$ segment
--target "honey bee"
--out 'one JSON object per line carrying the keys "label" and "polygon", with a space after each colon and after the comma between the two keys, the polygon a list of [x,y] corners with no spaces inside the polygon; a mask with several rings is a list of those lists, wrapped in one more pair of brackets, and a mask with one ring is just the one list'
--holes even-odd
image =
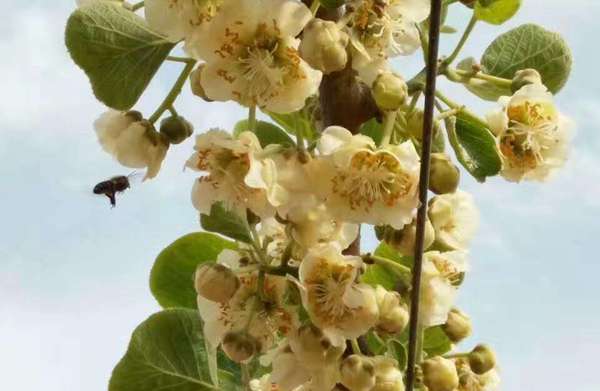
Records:
{"label": "honey bee", "polygon": [[139,174],[135,172],[127,176],[122,175],[120,176],[115,176],[107,180],[100,182],[94,186],[93,193],[99,195],[104,195],[108,197],[113,208],[116,206],[116,194],[123,192],[131,187],[131,180],[134,176]]}

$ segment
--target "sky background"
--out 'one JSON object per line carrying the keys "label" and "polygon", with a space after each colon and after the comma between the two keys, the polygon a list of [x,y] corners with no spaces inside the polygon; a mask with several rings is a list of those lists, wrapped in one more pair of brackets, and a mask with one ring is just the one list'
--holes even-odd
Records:
{"label": "sky background", "polygon": [[[158,178],[128,191],[119,198],[117,208],[111,210],[107,200],[90,195],[93,184],[112,175],[128,173],[99,148],[91,123],[105,109],[94,99],[85,76],[69,59],[62,41],[64,24],[74,5],[72,1],[2,1],[5,18],[0,25],[0,172],[0,389],[30,391],[106,390],[110,372],[125,351],[131,333],[137,324],[159,309],[148,289],[148,274],[158,251],[180,236],[199,229],[197,216],[188,198],[195,174],[181,170],[191,150],[191,141],[172,148]],[[512,184],[495,178],[480,186],[465,175],[461,186],[473,193],[481,211],[482,225],[472,250],[472,270],[460,294],[460,307],[473,318],[475,333],[465,344],[465,350],[482,341],[497,348],[505,391],[600,390],[597,365],[600,342],[599,285],[600,266],[597,245],[600,229],[600,79],[597,74],[600,2],[593,0],[526,0],[518,16],[499,28],[481,24],[462,54],[478,57],[497,33],[526,22],[534,22],[561,33],[573,49],[575,64],[569,84],[556,98],[561,110],[574,118],[578,124],[570,162],[550,184]],[[178,111],[192,121],[199,132],[215,126],[230,127],[245,114],[235,104],[205,103],[194,98],[186,91],[178,102]],[[168,91],[180,66],[165,65],[136,108],[149,115]],[[481,114],[494,107],[494,102],[481,102],[465,93],[461,86],[442,83],[440,87],[453,98],[469,105]],[[420,67],[417,56],[396,60],[396,69],[408,78]],[[461,31],[467,20],[467,13],[457,10],[451,13],[450,23]],[[449,53],[458,36],[443,35],[442,53]]]}

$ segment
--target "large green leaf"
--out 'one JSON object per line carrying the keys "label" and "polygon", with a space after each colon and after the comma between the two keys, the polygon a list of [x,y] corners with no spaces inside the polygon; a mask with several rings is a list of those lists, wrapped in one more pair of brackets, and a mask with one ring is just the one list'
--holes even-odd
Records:
{"label": "large green leaf", "polygon": [[109,107],[119,110],[129,110],[137,101],[175,44],[150,29],[143,18],[117,4],[110,2],[93,2],[74,11],[67,22],[65,37],[66,45],[75,63],[81,67],[89,77],[95,96]]}
{"label": "large green leaf", "polygon": [[380,145],[383,138],[383,125],[374,118],[373,118],[368,121],[362,124],[359,130],[360,133],[369,137],[374,141],[376,145]]}
{"label": "large green leaf", "polygon": [[547,30],[535,24],[525,24],[501,35],[493,41],[483,54],[481,64],[485,72],[495,76],[511,79],[518,70],[529,68],[536,69],[540,74],[545,85],[554,93],[558,92],[565,84],[569,76],[572,65],[572,54],[567,44],[559,34]]}
{"label": "large green leaf", "polygon": [[434,326],[426,329],[424,333],[423,342],[423,349],[429,357],[433,356],[442,355],[446,353],[452,349],[452,343],[440,326]]}
{"label": "large green leaf", "polygon": [[455,120],[450,119],[446,121],[449,139],[452,146],[455,151],[458,161],[467,169],[467,171],[479,181],[484,182],[487,177],[496,175],[500,171],[502,163],[497,148],[495,139],[486,124],[474,116],[464,112],[462,112],[457,115]]}
{"label": "large green leaf", "polygon": [[173,309],[160,312],[153,315],[137,327],[133,334],[127,351],[113,371],[109,385],[109,391],[156,391],[160,390],[181,391],[206,391],[210,390],[233,391],[240,390],[241,386],[232,374],[222,370],[218,371],[219,385],[213,385],[211,379],[199,315],[197,311],[185,309]]}
{"label": "large green leaf", "polygon": [[207,231],[221,234],[232,239],[251,244],[252,240],[247,221],[234,212],[227,209],[222,202],[216,202],[211,207],[210,214],[201,214],[201,226]]}
{"label": "large green leaf", "polygon": [[476,18],[491,24],[500,25],[514,16],[521,6],[521,0],[477,0],[474,7],[474,13]]}
{"label": "large green leaf", "polygon": [[[257,121],[256,128],[254,132],[263,148],[271,144],[277,144],[288,147],[296,145],[295,143],[284,130],[277,126],[268,122],[262,121]],[[248,130],[248,120],[242,120],[237,123],[234,128],[234,135],[236,136],[243,132]]]}
{"label": "large green leaf", "polygon": [[196,294],[193,284],[193,276],[198,264],[215,261],[222,250],[236,248],[235,244],[216,235],[208,233],[192,233],[178,239],[163,250],[158,256],[153,266],[150,277],[150,287],[153,295],[163,308],[178,307],[196,309]]}

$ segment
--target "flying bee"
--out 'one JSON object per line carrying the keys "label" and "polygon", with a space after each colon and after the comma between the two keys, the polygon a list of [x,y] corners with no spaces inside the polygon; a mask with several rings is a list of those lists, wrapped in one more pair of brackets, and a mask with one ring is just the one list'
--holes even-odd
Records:
{"label": "flying bee", "polygon": [[135,172],[127,176],[115,176],[107,180],[100,182],[94,186],[93,193],[99,195],[105,195],[109,198],[111,206],[114,208],[116,205],[116,194],[123,192],[131,187],[131,181],[138,173]]}

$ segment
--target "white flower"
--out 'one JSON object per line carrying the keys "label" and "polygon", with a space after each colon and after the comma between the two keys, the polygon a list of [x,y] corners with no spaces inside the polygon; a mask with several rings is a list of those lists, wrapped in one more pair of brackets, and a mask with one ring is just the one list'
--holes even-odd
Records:
{"label": "white flower", "polygon": [[544,181],[557,169],[564,165],[568,154],[568,144],[572,127],[572,122],[558,111],[553,102],[552,94],[541,84],[531,84],[523,87],[511,97],[502,97],[499,101],[501,108],[488,114],[487,119],[489,126],[498,139],[503,165],[501,175],[509,181],[516,182],[523,180]]}
{"label": "white flower", "polygon": [[114,156],[122,165],[132,168],[147,168],[145,179],[152,178],[157,175],[169,147],[168,143],[161,134],[157,132],[149,122],[142,119],[141,113],[135,112],[122,112],[111,110],[101,115],[94,123],[94,126],[99,142],[104,150]]}
{"label": "white flower", "polygon": [[329,210],[336,218],[355,223],[366,223],[376,225],[390,225],[398,230],[412,221],[418,204],[417,189],[420,163],[418,154],[410,141],[399,145],[391,145],[377,149],[372,139],[361,135],[353,135],[342,127],[333,126],[325,129],[318,145],[322,157],[315,162],[315,172],[314,177],[318,180],[317,187]]}
{"label": "white flower", "polygon": [[150,27],[156,31],[166,36],[170,41],[175,42],[179,41],[185,38],[185,47],[188,52],[194,52],[195,41],[197,40],[198,36],[205,33],[207,26],[219,9],[222,0],[146,0],[144,4],[144,11],[145,17]]}
{"label": "white flower", "polygon": [[333,244],[328,244],[311,248],[299,267],[299,273],[303,303],[314,324],[319,327],[336,347],[344,344],[345,339],[355,338],[367,332],[377,321],[378,311],[374,291],[370,286],[356,283],[357,273],[363,262],[360,257],[342,255],[339,247]]}
{"label": "white flower", "polygon": [[427,327],[444,324],[447,321],[448,315],[454,304],[457,292],[457,284],[461,281],[463,272],[468,271],[468,267],[466,253],[461,251],[452,251],[441,253],[437,251],[431,251],[424,254],[423,265],[423,274],[421,296],[420,318],[423,325]]}
{"label": "white flower", "polygon": [[200,315],[204,322],[204,337],[214,346],[218,346],[222,341],[225,335],[230,332],[245,332],[259,342],[259,351],[264,352],[272,347],[278,335],[285,335],[295,328],[298,320],[295,309],[286,303],[285,298],[288,282],[284,277],[266,276],[264,283],[264,291],[262,297],[258,292],[258,273],[239,275],[240,286],[229,302],[225,303],[219,303],[208,300],[199,295],[197,299]]}
{"label": "white flower", "polygon": [[430,6],[430,0],[356,0],[351,3],[350,26],[351,43],[353,48],[353,67],[367,84],[371,84],[379,72],[387,68],[387,58],[399,55],[407,55],[412,53],[420,47],[420,40],[417,25],[429,16]]}
{"label": "white flower", "polygon": [[469,245],[479,225],[479,213],[474,203],[473,197],[468,193],[460,190],[453,193],[435,196],[430,202],[428,215],[435,232],[435,239],[437,243],[449,249],[458,250],[465,250]]}
{"label": "white flower", "polygon": [[344,69],[346,65],[348,58],[346,47],[349,40],[347,33],[340,29],[337,23],[331,21],[327,21],[315,18],[308,24],[304,30],[301,43],[299,49],[302,56],[310,65],[326,74]]}
{"label": "white flower", "polygon": [[313,69],[300,57],[297,49],[299,41],[295,38],[312,17],[308,8],[299,1],[289,0],[228,0],[209,24],[207,32],[200,37],[195,47],[198,57],[206,61],[201,74],[201,83],[208,97],[215,100],[223,101],[234,100],[245,106],[257,105],[267,110],[280,113],[296,111],[303,107],[306,99],[317,91],[322,76],[321,72]]}
{"label": "white flower", "polygon": [[277,173],[275,163],[270,159],[262,159],[258,156],[262,151],[259,141],[252,132],[244,132],[236,138],[221,130],[211,130],[204,134],[197,136],[194,155],[187,161],[186,166],[198,171],[203,171],[209,174],[199,178],[195,183],[192,192],[192,201],[195,207],[202,213],[208,213],[213,203],[221,200],[230,209],[244,214],[247,207],[255,213],[262,217],[274,215],[274,206],[280,205],[285,196],[284,190],[276,183]]}

